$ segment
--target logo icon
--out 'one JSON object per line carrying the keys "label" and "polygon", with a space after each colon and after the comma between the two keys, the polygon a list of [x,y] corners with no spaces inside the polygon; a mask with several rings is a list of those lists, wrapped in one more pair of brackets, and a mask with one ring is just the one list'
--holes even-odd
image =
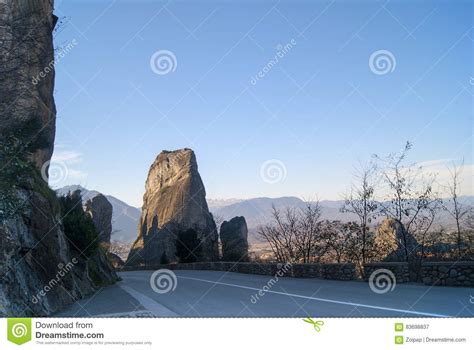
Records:
{"label": "logo icon", "polygon": [[31,340],[31,318],[11,318],[7,320],[7,338],[9,341],[18,345],[21,345]]}
{"label": "logo icon", "polygon": [[153,72],[158,75],[164,75],[175,72],[177,67],[178,62],[176,56],[172,51],[166,50],[159,50],[152,55],[150,59],[150,66]]}
{"label": "logo icon", "polygon": [[307,317],[309,318],[303,319],[304,322],[309,323],[313,325],[314,329],[316,332],[320,332],[321,330],[321,326],[325,325],[324,324],[324,321],[321,320],[315,321],[311,318]]}
{"label": "logo icon", "polygon": [[287,175],[287,169],[284,163],[277,159],[271,159],[264,162],[261,167],[260,171],[260,175],[263,181],[269,184],[275,184],[284,181]]}
{"label": "logo icon", "polygon": [[150,285],[153,291],[159,294],[163,294],[174,291],[177,286],[177,277],[173,271],[166,269],[159,269],[152,274],[150,278]]}
{"label": "logo icon", "polygon": [[380,75],[384,75],[390,73],[394,71],[396,67],[396,59],[392,52],[385,50],[379,50],[372,53],[369,59],[369,66],[371,70],[374,74]]}
{"label": "logo icon", "polygon": [[403,332],[404,328],[404,327],[403,323],[395,323],[395,331],[398,332]]}
{"label": "logo icon", "polygon": [[402,336],[395,336],[395,344],[400,345],[404,344],[404,337]]}
{"label": "logo icon", "polygon": [[393,272],[387,269],[378,269],[371,273],[369,280],[369,284],[370,288],[373,292],[378,294],[382,294],[393,291],[396,285],[396,278]]}

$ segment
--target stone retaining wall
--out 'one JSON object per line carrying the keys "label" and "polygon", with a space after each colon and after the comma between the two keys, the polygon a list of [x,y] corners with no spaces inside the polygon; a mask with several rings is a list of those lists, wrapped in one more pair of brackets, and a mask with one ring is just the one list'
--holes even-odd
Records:
{"label": "stone retaining wall", "polygon": [[472,287],[474,286],[474,261],[461,261],[459,262],[426,262],[422,264],[422,280],[425,285],[457,286]]}
{"label": "stone retaining wall", "polygon": [[[176,264],[124,267],[118,269],[118,271],[149,270],[155,270],[164,268],[174,270],[204,270],[225,271],[260,275],[279,276],[306,278],[317,278],[335,280],[357,280],[355,265],[351,263],[331,264],[289,264],[263,263],[207,262],[200,262],[198,263],[190,263]],[[462,262],[426,262],[422,264],[421,271],[421,278],[424,284],[428,285],[449,286],[459,286],[470,287],[474,286],[474,261],[466,261]],[[395,277],[397,283],[406,283],[410,281],[409,270],[408,264],[404,262],[378,262],[364,265],[364,279],[367,281],[372,273],[378,270],[385,269],[391,271]]]}
{"label": "stone retaining wall", "polygon": [[408,263],[404,262],[380,262],[376,263],[369,263],[364,266],[364,278],[367,282],[373,273],[375,278],[379,273],[385,273],[381,270],[387,270],[391,272],[394,276],[397,283],[408,283],[410,280],[409,270]]}
{"label": "stone retaining wall", "polygon": [[305,264],[259,263],[211,262],[200,262],[196,263],[168,264],[161,265],[139,266],[124,266],[118,269],[118,271],[149,270],[165,269],[176,270],[206,270],[223,271],[263,275],[269,275],[273,276],[277,274],[281,276],[309,278],[318,278],[336,280],[355,280],[356,276],[355,265],[351,263],[331,264]]}

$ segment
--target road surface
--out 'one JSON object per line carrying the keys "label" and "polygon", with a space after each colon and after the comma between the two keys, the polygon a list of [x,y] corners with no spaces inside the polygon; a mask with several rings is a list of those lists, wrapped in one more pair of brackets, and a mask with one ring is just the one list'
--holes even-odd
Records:
{"label": "road surface", "polygon": [[158,285],[156,275],[150,283],[153,271],[133,271],[119,273],[122,281],[114,285],[100,289],[95,294],[68,307],[56,315],[60,317],[74,316],[79,317],[141,317],[277,317],[328,317],[332,316],[343,317],[442,317],[446,316],[459,317],[474,317],[474,311],[474,289],[453,287],[431,287],[415,284],[397,284],[394,289],[383,294],[373,293],[368,283],[355,281],[338,281],[296,278],[280,278],[277,282],[270,276],[265,276],[214,271],[173,271],[176,277],[170,286],[170,292],[161,294],[163,285]]}

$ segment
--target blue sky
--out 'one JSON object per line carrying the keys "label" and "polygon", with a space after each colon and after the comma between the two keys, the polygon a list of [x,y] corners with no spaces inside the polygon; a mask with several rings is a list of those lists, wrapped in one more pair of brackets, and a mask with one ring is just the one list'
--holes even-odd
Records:
{"label": "blue sky", "polygon": [[[149,166],[160,151],[189,147],[195,150],[208,198],[239,198],[292,195],[324,199],[339,199],[350,184],[355,164],[369,159],[373,153],[385,154],[399,150],[408,139],[415,145],[409,159],[440,172],[441,181],[446,173],[446,166],[465,159],[464,193],[472,193],[473,47],[474,34],[471,3],[467,1],[183,1],[106,0],[74,1],[56,0],[56,13],[63,21],[56,35],[57,50],[69,48],[57,62],[55,94],[58,114],[55,160],[67,165],[67,174],[55,187],[77,183],[115,196],[139,207]],[[151,56],[163,49],[175,56],[170,73],[157,75],[152,69]],[[369,66],[371,55],[381,51],[388,59],[389,68]],[[278,181],[266,181],[261,169],[269,164],[276,166]],[[257,82],[251,80],[261,72]]]}

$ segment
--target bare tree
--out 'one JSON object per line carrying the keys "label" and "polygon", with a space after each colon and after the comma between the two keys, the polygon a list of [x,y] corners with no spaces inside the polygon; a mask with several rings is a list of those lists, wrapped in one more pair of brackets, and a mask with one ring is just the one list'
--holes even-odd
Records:
{"label": "bare tree", "polygon": [[341,212],[355,214],[358,219],[358,223],[357,227],[360,231],[356,236],[361,239],[361,247],[359,255],[361,260],[361,264],[364,265],[367,261],[367,256],[371,253],[368,252],[369,246],[369,240],[370,228],[369,226],[376,217],[379,204],[375,199],[375,182],[376,166],[372,162],[371,164],[361,166],[357,171],[355,176],[356,182],[352,184],[350,193],[346,197]]}
{"label": "bare tree", "polygon": [[322,224],[320,220],[321,214],[321,209],[318,202],[314,203],[307,202],[305,208],[299,212],[299,217],[298,230],[295,239],[297,254],[304,263],[310,262],[315,256],[318,260],[324,255],[328,248],[328,246],[325,242],[323,233]]}
{"label": "bare tree", "polygon": [[300,262],[307,263],[313,261],[318,261],[325,255],[329,248],[328,240],[324,230],[322,230],[322,224],[320,220],[320,207],[318,203],[311,203],[309,201],[303,209],[295,208],[287,208],[282,212],[273,206],[272,209],[273,223],[260,227],[258,231],[259,235],[268,242],[277,261],[295,263]]}
{"label": "bare tree", "polygon": [[466,247],[466,251],[463,257],[464,260],[474,260],[474,212],[472,208],[471,209],[466,220],[466,225],[467,229],[465,231],[464,235],[464,239]]}
{"label": "bare tree", "polygon": [[450,171],[451,177],[451,181],[448,186],[450,198],[449,203],[451,205],[444,205],[444,210],[446,210],[454,220],[456,225],[456,237],[457,235],[456,243],[457,247],[458,259],[461,259],[462,255],[462,245],[463,224],[471,209],[466,207],[459,201],[460,174],[461,176],[463,169],[463,164],[460,166],[454,166]]}
{"label": "bare tree", "polygon": [[436,176],[423,174],[421,166],[405,164],[405,160],[408,153],[412,147],[411,143],[407,142],[403,150],[398,153],[391,154],[385,158],[381,158],[377,156],[374,157],[383,163],[381,174],[384,182],[387,186],[387,190],[388,196],[386,201],[380,203],[380,213],[384,216],[395,219],[401,226],[402,243],[406,262],[415,254],[418,247],[414,246],[413,242],[413,238],[417,233],[426,231],[431,227],[433,216],[437,211],[440,201],[437,195],[433,190],[433,184]]}
{"label": "bare tree", "polygon": [[258,234],[268,242],[277,260],[283,262],[295,262],[297,259],[295,253],[296,248],[295,241],[296,227],[297,219],[296,210],[291,208],[286,208],[284,213],[282,215],[281,211],[274,206],[272,206],[272,211],[273,223],[259,228]]}

